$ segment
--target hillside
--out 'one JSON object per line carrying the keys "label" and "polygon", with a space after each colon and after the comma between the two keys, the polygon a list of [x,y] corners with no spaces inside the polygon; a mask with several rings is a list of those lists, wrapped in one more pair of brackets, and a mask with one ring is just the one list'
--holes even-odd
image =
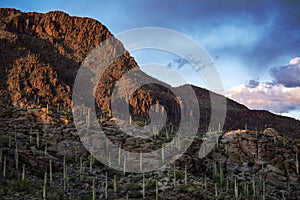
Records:
{"label": "hillside", "polygon": [[[80,140],[73,122],[72,109],[72,91],[77,72],[87,55],[102,42],[110,38],[114,37],[104,25],[94,19],[74,17],[59,11],[53,11],[45,14],[32,12],[26,13],[14,9],[2,8],[0,12],[0,125],[1,197],[8,200],[12,195],[14,199],[42,199],[45,172],[46,173],[47,199],[91,199],[93,192],[103,200],[108,194],[109,199],[123,199],[127,195],[131,198],[142,198],[143,194],[142,182],[145,180],[142,175],[119,172],[110,168],[95,160],[84,147]],[[299,198],[300,184],[298,156],[300,152],[300,122],[294,119],[273,114],[267,111],[252,110],[230,99],[226,99],[227,111],[223,130],[215,148],[203,159],[199,158],[199,150],[203,141],[202,134],[207,131],[211,116],[210,94],[222,99],[226,98],[192,85],[198,99],[200,109],[199,132],[193,143],[186,153],[160,173],[154,172],[146,173],[146,199],[155,199],[155,195],[159,195],[160,199],[202,199],[232,199],[236,194],[240,199],[255,198],[276,199],[280,198],[295,199]],[[170,139],[162,134],[157,138],[153,137],[148,140],[136,139],[125,134],[135,131],[129,127],[124,134],[111,119],[111,97],[116,83],[121,79],[122,75],[132,69],[137,69],[137,76],[144,76],[151,80],[155,80],[141,71],[134,59],[124,48],[121,42],[117,42],[101,55],[101,59],[108,60],[110,55],[120,52],[125,52],[109,65],[96,88],[95,100],[97,115],[108,138],[121,147],[131,151],[148,152],[156,149]],[[137,89],[128,102],[133,120],[142,125],[148,122],[150,107],[158,102],[165,107],[168,114],[168,128],[177,128],[180,119],[178,114],[182,112],[189,116],[193,108],[186,110],[187,105],[181,105],[177,98],[165,88],[165,83],[148,85]],[[121,84],[133,87],[137,84],[135,78]],[[187,85],[173,89],[185,93]],[[53,175],[50,183],[50,168]],[[217,125],[213,130],[218,130]]]}

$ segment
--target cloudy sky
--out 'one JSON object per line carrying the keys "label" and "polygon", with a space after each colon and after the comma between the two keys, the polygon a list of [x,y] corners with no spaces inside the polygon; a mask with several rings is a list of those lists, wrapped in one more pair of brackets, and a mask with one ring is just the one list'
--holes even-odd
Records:
{"label": "cloudy sky", "polygon": [[[224,1],[214,0],[207,1],[157,0],[142,1],[138,0],[119,1],[109,0],[89,0],[85,1],[81,0],[67,1],[60,0],[48,1],[1,0],[0,7],[13,7],[25,11],[46,12],[52,10],[61,10],[75,16],[86,16],[96,19],[108,27],[113,34],[117,34],[128,29],[144,27],[162,27],[172,29],[187,35],[198,42],[208,53],[219,71],[227,96],[255,109],[266,109],[273,112],[298,118],[300,117],[300,14],[300,1],[294,0],[284,0],[280,1],[266,0],[257,1],[253,0],[228,0]],[[181,74],[187,82],[204,87],[203,82],[195,75],[191,66],[182,59],[168,53],[151,51],[145,52],[132,52],[141,66],[148,62],[155,62],[164,65]],[[166,80],[175,85],[177,80]]]}

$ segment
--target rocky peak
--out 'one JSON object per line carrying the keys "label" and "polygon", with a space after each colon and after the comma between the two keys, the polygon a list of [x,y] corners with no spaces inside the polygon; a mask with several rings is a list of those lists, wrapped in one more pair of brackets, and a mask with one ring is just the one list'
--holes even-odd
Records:
{"label": "rocky peak", "polygon": [[[58,11],[54,11],[44,14],[33,12],[23,13],[15,9],[0,9],[0,18],[1,61],[1,74],[3,77],[0,82],[2,86],[0,89],[6,92],[6,98],[14,105],[23,106],[30,102],[33,104],[49,105],[60,108],[64,107],[69,109],[71,105],[71,89],[78,70],[82,62],[88,54],[92,50],[105,40],[113,36],[104,25],[97,21],[89,18],[72,17],[65,13]],[[135,62],[125,50],[123,46],[120,42],[116,42],[111,48],[111,53],[117,49],[125,52],[123,56],[115,61],[112,65],[106,76],[112,79],[108,81],[115,81],[124,71],[137,66]],[[102,91],[111,90],[112,85],[101,84],[105,87]],[[100,93],[104,100],[106,95],[102,93]],[[103,58],[106,59],[108,55],[102,54]],[[106,102],[104,106],[109,106]]]}

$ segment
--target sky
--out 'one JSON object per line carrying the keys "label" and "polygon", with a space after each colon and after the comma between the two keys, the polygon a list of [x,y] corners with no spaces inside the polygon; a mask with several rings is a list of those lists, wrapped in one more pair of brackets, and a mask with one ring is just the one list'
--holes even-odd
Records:
{"label": "sky", "polygon": [[[101,22],[115,35],[126,30],[144,27],[160,27],[175,30],[184,34],[196,41],[205,49],[215,64],[222,80],[226,96],[246,105],[253,109],[266,109],[272,112],[300,119],[300,14],[300,1],[294,0],[263,0],[259,1],[253,0],[228,0],[224,1],[216,0],[205,1],[197,0],[149,0],[145,1],[137,0],[118,1],[114,0],[73,0],[68,1],[58,0],[53,1],[21,0],[0,0],[0,7],[10,7],[25,11],[47,12],[53,10],[60,10],[74,16],[85,16],[93,18]],[[143,65],[151,62],[159,63],[179,73],[186,82],[206,88],[205,84],[194,72],[192,67],[184,59],[166,52],[160,52],[156,50],[148,50],[139,52],[131,52],[139,64]],[[182,83],[171,79],[165,81],[175,86]],[[151,69],[140,67],[145,71],[151,74]],[[160,75],[152,73],[153,77]]]}

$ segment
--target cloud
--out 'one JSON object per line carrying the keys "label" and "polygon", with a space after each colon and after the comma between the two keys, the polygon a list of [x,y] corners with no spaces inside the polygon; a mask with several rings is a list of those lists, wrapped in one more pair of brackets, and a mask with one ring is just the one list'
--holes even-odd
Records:
{"label": "cloud", "polygon": [[245,85],[241,85],[234,87],[230,88],[227,92],[227,97],[228,97],[246,105],[248,107],[252,109],[264,109],[272,111],[276,113],[287,113],[293,110],[296,110],[300,105],[300,87],[288,88],[283,86],[279,84],[275,85],[265,84],[260,84],[256,87],[248,87]]}
{"label": "cloud", "polygon": [[238,57],[247,67],[255,68],[252,70],[260,72],[264,70],[260,66],[267,68],[273,65],[274,58],[278,58],[282,56],[294,56],[299,49],[300,37],[299,13],[300,5],[300,1],[281,1],[274,4],[273,0],[257,1],[244,1],[241,3],[235,0],[223,1],[213,0],[204,3],[201,1],[191,0],[190,3],[185,3],[180,0],[164,0],[166,1],[153,0],[139,5],[139,9],[135,9],[140,13],[144,13],[145,17],[139,18],[139,24],[147,23],[147,25],[156,26],[161,26],[178,30],[188,34],[199,41],[211,54],[216,54],[228,57]]}
{"label": "cloud", "polygon": [[264,109],[272,111],[278,113],[287,113],[291,111],[296,110],[300,108],[300,77],[300,57],[296,57],[291,59],[288,65],[271,69],[270,72],[273,78],[272,82],[261,83],[256,79],[252,79],[248,81],[244,84],[233,87],[227,90],[227,96],[247,106],[252,109]]}
{"label": "cloud", "polygon": [[291,65],[295,65],[300,64],[300,57],[298,57],[291,59],[291,60],[289,64]]}
{"label": "cloud", "polygon": [[290,61],[289,65],[284,66],[275,68],[271,68],[271,72],[270,70],[271,75],[273,78],[273,82],[276,84],[281,84],[285,86],[286,87],[299,87],[300,85],[300,57],[296,57]]}
{"label": "cloud", "polygon": [[260,82],[257,80],[251,79],[250,81],[249,79],[245,85],[246,87],[253,88],[257,88],[255,87],[259,86]]}
{"label": "cloud", "polygon": [[176,67],[177,70],[183,67],[184,65],[189,64],[185,59],[181,58],[176,58],[174,59],[173,60],[173,61],[167,64],[167,67],[172,68]]}

